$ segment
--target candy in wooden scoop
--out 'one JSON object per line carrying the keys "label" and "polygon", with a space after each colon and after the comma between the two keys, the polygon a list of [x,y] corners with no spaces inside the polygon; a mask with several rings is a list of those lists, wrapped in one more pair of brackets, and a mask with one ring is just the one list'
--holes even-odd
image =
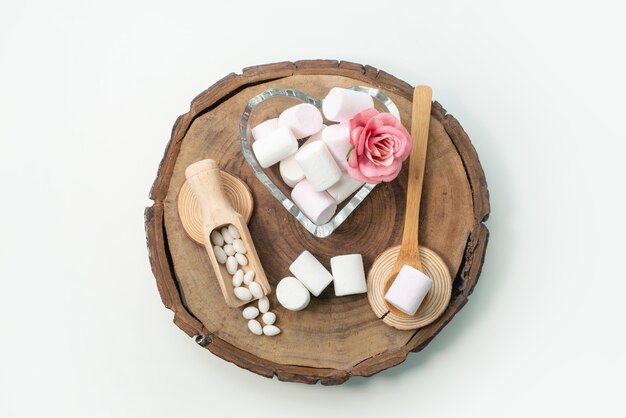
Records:
{"label": "candy in wooden scoop", "polygon": [[[232,283],[232,277],[238,267],[237,263],[249,271],[255,271],[254,281],[258,283],[265,295],[270,293],[271,289],[259,259],[246,222],[242,216],[234,210],[225,194],[219,168],[216,162],[211,159],[205,159],[197,162],[187,167],[184,174],[196,197],[202,211],[202,232],[206,249],[227,305],[231,307],[238,307],[255,299],[240,296],[236,294],[236,290],[249,290],[241,287],[235,288]],[[214,250],[211,240],[211,232],[230,228],[236,228],[245,247],[245,256],[237,252],[237,258],[228,256],[228,262],[224,262],[222,252]]]}

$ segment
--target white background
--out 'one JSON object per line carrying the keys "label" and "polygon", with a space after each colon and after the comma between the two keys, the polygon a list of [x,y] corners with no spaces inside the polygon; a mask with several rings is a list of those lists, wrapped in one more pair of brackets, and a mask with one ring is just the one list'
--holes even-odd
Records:
{"label": "white background", "polygon": [[[394,2],[390,1],[178,2],[37,2],[1,0],[0,15],[0,417],[149,417],[212,416],[234,411],[236,416],[346,417],[358,413],[438,417],[583,415],[622,416],[626,349],[623,302],[626,289],[623,261],[625,227],[623,198],[625,80],[623,2],[594,2],[592,7],[576,2]],[[356,378],[339,387],[306,386],[262,378],[225,362],[199,347],[172,323],[172,313],[162,306],[150,269],[145,244],[143,209],[151,204],[147,195],[176,117],[187,111],[190,100],[224,75],[252,64],[315,58],[341,59],[373,65],[413,84],[431,84],[435,99],[460,120],[474,142],[486,174],[491,195],[490,241],[483,273],[470,302],[426,349],[399,366],[368,379]]]}

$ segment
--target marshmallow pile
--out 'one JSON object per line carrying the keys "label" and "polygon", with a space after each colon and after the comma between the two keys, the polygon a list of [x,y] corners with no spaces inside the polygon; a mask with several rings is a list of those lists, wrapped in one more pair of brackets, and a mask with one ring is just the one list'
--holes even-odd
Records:
{"label": "marshmallow pile", "polygon": [[[326,126],[321,113],[313,104],[304,103],[291,107],[283,111],[278,118],[266,120],[253,128],[251,132],[254,139],[252,146],[255,156],[261,167],[266,168],[278,163],[282,179],[292,190],[291,199],[312,222],[318,225],[326,224],[334,215],[338,205],[364,185],[347,174],[347,155],[351,148],[349,140],[349,120],[359,112],[374,107],[373,99],[369,94],[343,88],[333,88],[324,99],[322,108],[324,117],[329,121],[338,123]],[[299,140],[305,141],[300,147]]]}
{"label": "marshmallow pile", "polygon": [[[248,328],[254,335],[261,335],[274,336],[280,334],[280,329],[274,325],[277,317],[273,312],[269,312],[269,299],[265,296],[262,286],[255,280],[255,271],[249,268],[244,272],[244,267],[248,266],[247,251],[237,228],[233,225],[230,225],[211,231],[210,237],[216,259],[221,264],[225,265],[228,273],[232,275],[233,292],[237,298],[245,302],[258,300],[258,307],[246,307],[243,311],[243,317],[248,320]],[[256,319],[261,312],[264,326]]]}
{"label": "marshmallow pile", "polygon": [[301,311],[309,305],[311,295],[318,297],[330,283],[334,282],[335,296],[341,296],[359,294],[367,292],[362,256],[358,254],[353,254],[337,256],[330,258],[332,274],[308,251],[303,251],[297,259],[290,265],[289,269],[294,276],[286,277],[279,282],[276,289],[276,296],[280,304],[287,309],[294,311]]}

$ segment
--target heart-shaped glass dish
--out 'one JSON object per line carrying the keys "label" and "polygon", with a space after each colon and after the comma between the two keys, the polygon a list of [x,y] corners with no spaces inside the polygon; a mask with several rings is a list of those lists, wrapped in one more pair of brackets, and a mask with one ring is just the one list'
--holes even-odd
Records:
{"label": "heart-shaped glass dish", "polygon": [[[252,127],[268,119],[277,117],[281,111],[289,107],[303,102],[312,104],[322,111],[322,100],[311,97],[296,89],[270,88],[249,100],[240,120],[240,136],[242,149],[244,157],[252,168],[256,176],[277,200],[313,235],[320,238],[329,236],[359,205],[374,188],[376,184],[365,184],[353,194],[351,198],[346,200],[340,204],[333,218],[327,223],[320,225],[313,223],[297,206],[288,196],[291,189],[283,182],[278,169],[278,164],[265,169],[260,166],[252,150],[251,131]],[[375,99],[375,107],[380,111],[390,113],[400,120],[399,110],[393,101],[384,93],[378,89],[362,86],[351,86],[350,89],[367,93]],[[305,142],[306,138],[299,140],[299,145]],[[332,123],[325,120],[326,124]]]}

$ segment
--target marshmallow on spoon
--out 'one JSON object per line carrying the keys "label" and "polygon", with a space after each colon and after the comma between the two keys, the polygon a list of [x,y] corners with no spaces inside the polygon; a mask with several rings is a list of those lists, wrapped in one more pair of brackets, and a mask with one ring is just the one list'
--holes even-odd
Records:
{"label": "marshmallow on spoon", "polygon": [[374,107],[373,99],[369,94],[353,90],[336,87],[331,89],[327,96],[323,100],[323,113],[327,120],[338,122],[345,122],[361,111]]}
{"label": "marshmallow on spoon", "polygon": [[343,173],[341,179],[337,183],[326,190],[327,193],[339,204],[341,203],[361,187],[364,183],[361,182],[353,178],[347,173]]}
{"label": "marshmallow on spoon", "polygon": [[359,253],[332,257],[330,261],[334,282],[335,296],[341,296],[365,293],[367,289],[362,257]]}
{"label": "marshmallow on spoon", "polygon": [[307,179],[315,191],[321,191],[325,190],[340,180],[342,172],[341,171],[327,147],[323,141],[314,141],[302,147],[296,154],[295,159],[302,169]]}
{"label": "marshmallow on spoon", "polygon": [[404,265],[401,269],[396,278],[385,295],[385,300],[401,311],[409,315],[414,315],[417,311],[423,300],[432,287],[432,280],[422,272],[408,265]]}
{"label": "marshmallow on spoon", "polygon": [[315,134],[322,128],[323,122],[323,118],[319,110],[314,105],[307,103],[303,103],[284,110],[280,115],[278,119],[278,123],[280,127],[288,127],[293,133],[296,138],[299,139]]}
{"label": "marshmallow on spoon", "polygon": [[321,135],[324,142],[337,163],[344,172],[347,172],[348,167],[347,158],[347,154],[351,147],[349,140],[349,124],[345,122],[338,124],[329,126],[329,127],[323,130]]}
{"label": "marshmallow on spoon", "polygon": [[279,128],[278,122],[278,118],[274,118],[265,121],[255,126],[251,131],[252,136],[255,140],[259,140],[275,131]]}
{"label": "marshmallow on spoon", "polygon": [[291,195],[291,199],[310,220],[317,225],[321,225],[327,223],[333,216],[337,208],[337,202],[325,191],[319,192],[314,190],[308,181],[304,179],[297,184],[293,189]]}
{"label": "marshmallow on spoon", "polygon": [[300,282],[315,296],[319,296],[324,289],[333,281],[333,277],[326,269],[310,252],[305,250],[301,254],[290,266],[289,269]]}
{"label": "marshmallow on spoon", "polygon": [[255,156],[261,167],[266,168],[284,159],[297,151],[298,147],[297,140],[289,129],[285,127],[281,127],[268,135],[254,141],[252,146]]}

